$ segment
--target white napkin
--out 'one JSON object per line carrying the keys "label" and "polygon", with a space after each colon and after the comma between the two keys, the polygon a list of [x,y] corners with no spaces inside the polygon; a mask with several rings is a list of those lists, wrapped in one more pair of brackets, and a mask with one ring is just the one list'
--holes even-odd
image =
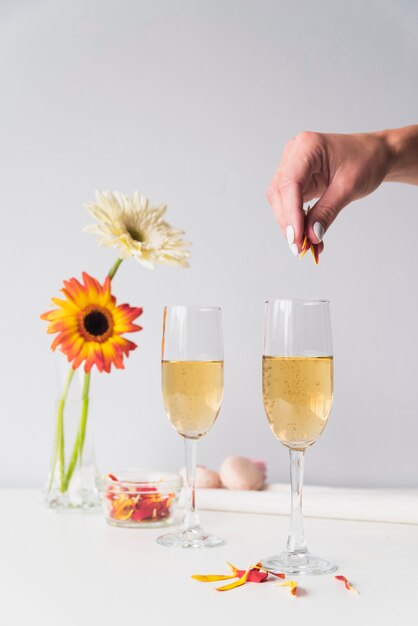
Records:
{"label": "white napkin", "polygon": [[[418,524],[418,489],[411,488],[393,489],[359,489],[324,487],[306,485],[304,489],[303,504],[304,517],[313,517],[384,522]],[[198,509],[211,510],[268,514],[288,515],[290,510],[290,486],[283,484],[271,484],[261,491],[235,491],[224,489],[199,489],[197,496]]]}

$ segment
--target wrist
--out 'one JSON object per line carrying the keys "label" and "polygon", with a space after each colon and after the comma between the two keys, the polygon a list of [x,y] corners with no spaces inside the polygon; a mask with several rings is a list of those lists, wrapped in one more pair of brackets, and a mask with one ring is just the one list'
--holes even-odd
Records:
{"label": "wrist", "polygon": [[418,170],[418,126],[403,127],[405,128],[383,130],[375,134],[383,140],[387,155],[387,173],[384,179],[386,181],[390,181],[407,182],[417,184]]}
{"label": "wrist", "polygon": [[400,166],[402,151],[402,142],[397,129],[394,130],[390,129],[373,133],[373,135],[379,138],[381,142],[382,152],[385,165],[386,173],[383,180],[387,181],[396,179],[396,173]]}

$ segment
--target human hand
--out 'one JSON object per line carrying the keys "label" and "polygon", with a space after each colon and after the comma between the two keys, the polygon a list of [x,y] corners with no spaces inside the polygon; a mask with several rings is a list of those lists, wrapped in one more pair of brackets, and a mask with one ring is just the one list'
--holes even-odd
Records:
{"label": "human hand", "polygon": [[[322,238],[340,211],[353,200],[364,197],[377,188],[388,174],[394,159],[394,155],[384,133],[375,133],[344,135],[340,134],[324,134],[312,132],[302,132],[287,143],[280,163],[266,196],[294,255],[298,255],[302,249],[302,243],[305,233],[309,243],[320,244],[319,253],[323,250]],[[318,197],[319,199],[307,214],[303,209],[303,203]]]}

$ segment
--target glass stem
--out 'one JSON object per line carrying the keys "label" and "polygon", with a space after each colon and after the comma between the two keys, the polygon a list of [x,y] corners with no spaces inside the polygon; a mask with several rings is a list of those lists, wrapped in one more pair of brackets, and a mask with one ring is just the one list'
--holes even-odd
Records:
{"label": "glass stem", "polygon": [[291,491],[291,512],[290,527],[286,547],[286,551],[291,553],[302,554],[307,553],[307,546],[305,542],[303,525],[302,506],[303,475],[304,467],[304,450],[298,450],[290,449],[290,469]]}
{"label": "glass stem", "polygon": [[196,512],[195,497],[196,470],[197,462],[197,458],[198,440],[184,437],[185,447],[186,471],[185,499],[183,523],[183,530],[191,530],[199,526],[199,518]]}

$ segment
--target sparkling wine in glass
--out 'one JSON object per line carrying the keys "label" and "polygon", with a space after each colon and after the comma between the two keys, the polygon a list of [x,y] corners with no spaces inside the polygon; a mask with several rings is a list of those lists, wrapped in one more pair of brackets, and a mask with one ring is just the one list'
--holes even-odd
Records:
{"label": "sparkling wine in glass", "polygon": [[333,398],[333,359],[329,301],[272,300],[266,303],[265,316],[264,351],[262,367],[263,383],[263,400],[270,426],[276,438],[290,450],[291,503],[291,517],[289,534],[285,550],[279,554],[263,560],[263,564],[272,571],[293,574],[323,574],[335,571],[335,565],[311,554],[308,550],[304,536],[302,513],[302,496],[304,457],[305,450],[317,440],[325,427],[330,414]]}
{"label": "sparkling wine in glass", "polygon": [[157,542],[164,546],[189,548],[212,547],[224,544],[223,540],[206,532],[201,528],[195,504],[195,481],[198,440],[208,433],[215,421],[221,406],[223,394],[223,348],[221,311],[219,307],[179,306],[169,306],[164,309],[162,352],[162,390],[165,409],[171,424],[184,439],[186,460],[185,508],[182,527],[178,530],[158,538]]}

